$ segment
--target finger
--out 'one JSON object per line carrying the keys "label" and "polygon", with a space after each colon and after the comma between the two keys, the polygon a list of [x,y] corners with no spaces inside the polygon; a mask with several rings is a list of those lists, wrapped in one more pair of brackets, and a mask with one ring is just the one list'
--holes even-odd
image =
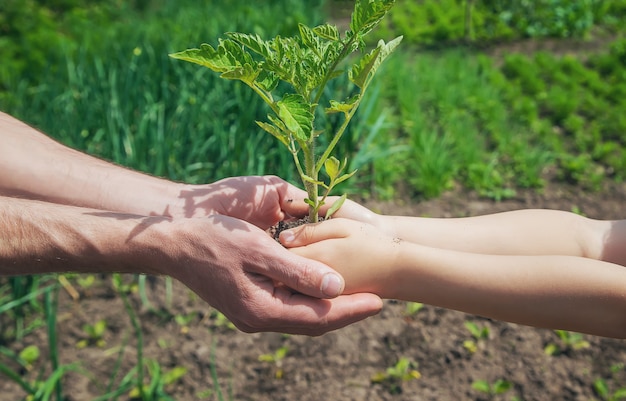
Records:
{"label": "finger", "polygon": [[341,328],[379,313],[382,308],[382,300],[374,294],[364,293],[349,295],[344,295],[331,300],[323,300],[312,298],[302,294],[289,293],[285,290],[275,294],[276,299],[281,305],[281,314],[272,319],[276,324],[269,324],[277,331],[293,334],[301,334],[317,336],[333,330]]}
{"label": "finger", "polygon": [[289,248],[294,247],[299,247],[309,245],[321,241],[329,239],[341,238],[350,234],[349,229],[352,224],[347,219],[331,219],[322,223],[312,224],[307,224],[281,232],[279,236],[279,240],[284,246]]}
{"label": "finger", "polygon": [[347,199],[340,209],[336,212],[334,216],[337,217],[346,218],[363,222],[375,225],[376,220],[378,215],[369,209],[351,200]]}

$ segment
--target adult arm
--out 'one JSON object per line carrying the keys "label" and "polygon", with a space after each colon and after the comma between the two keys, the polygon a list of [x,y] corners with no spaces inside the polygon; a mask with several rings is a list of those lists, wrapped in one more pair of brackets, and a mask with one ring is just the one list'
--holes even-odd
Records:
{"label": "adult arm", "polygon": [[[2,227],[4,245],[11,243],[15,252],[31,238],[49,237],[51,253],[64,246],[65,233],[79,240],[69,256],[56,259],[51,255],[28,253],[32,249],[25,247],[20,252],[23,257],[30,257],[30,262],[12,263],[17,254],[5,253],[0,274],[25,274],[49,271],[80,271],[86,267],[91,271],[109,271],[106,266],[129,267],[134,273],[153,273],[152,263],[138,261],[140,255],[147,256],[139,247],[132,257],[111,248],[112,253],[94,254],[90,244],[97,240],[81,231],[104,222],[103,216],[108,216],[109,235],[104,227],[89,234],[106,236],[105,242],[119,234],[115,225],[127,221],[119,216],[132,216],[136,219],[168,218],[181,231],[164,242],[157,237],[145,236],[149,255],[200,245],[202,254],[195,264],[186,264],[184,259],[164,257],[157,272],[178,278],[223,312],[245,331],[269,330],[319,334],[377,313],[381,307],[381,299],[371,294],[336,298],[343,290],[343,278],[323,263],[295,256],[270,239],[264,230],[281,219],[303,213],[305,193],[276,177],[236,177],[205,185],[188,185],[157,178],[121,167],[68,148],[8,115],[0,113],[0,194],[3,208]],[[97,263],[86,263],[94,258],[108,258],[114,255],[125,258],[122,265],[118,259],[102,259]],[[28,227],[40,229],[33,232],[19,227],[26,225],[25,217],[31,220]],[[278,301],[264,305],[272,294],[279,294]],[[111,243],[121,246],[127,234]],[[279,282],[284,286],[258,285],[260,279],[264,284]],[[210,275],[214,280],[191,280],[194,276],[199,279]],[[9,227],[23,235],[16,237]],[[93,220],[95,212],[104,214]],[[43,263],[29,263],[38,260],[48,260]],[[210,217],[202,223],[195,220]],[[311,319],[312,311],[320,312]],[[234,231],[228,227],[242,227]],[[257,287],[257,292],[246,292]]]}
{"label": "adult arm", "polygon": [[315,258],[336,268],[346,278],[346,292],[359,291],[370,291],[382,297],[421,302],[501,320],[539,327],[570,330],[609,337],[626,338],[626,268],[616,264],[582,257],[553,255],[535,255],[529,256],[493,255],[463,252],[426,246],[387,236],[371,225],[338,218],[318,225],[299,228],[282,234],[281,240],[297,254],[306,257]]}
{"label": "adult arm", "polygon": [[[335,274],[326,265],[293,254],[283,248],[279,253],[274,249],[275,241],[257,227],[244,221],[226,216],[216,215],[204,218],[176,219],[160,216],[150,217],[54,204],[46,202],[0,197],[0,275],[15,275],[52,272],[123,272],[128,273],[167,274],[181,281],[207,302],[221,311],[240,329],[247,332],[262,331],[277,331],[289,333],[317,335],[342,327],[378,312],[381,307],[380,299],[373,294],[359,294],[342,296],[332,299],[321,299],[303,294],[304,289],[319,287],[319,283],[306,281],[317,278],[316,274],[298,276],[298,269],[289,269],[294,266]],[[275,282],[291,282],[294,290]],[[242,251],[240,243],[246,243],[248,248]],[[240,249],[236,255],[228,252],[233,249]],[[247,242],[250,236],[256,239],[252,242]]]}

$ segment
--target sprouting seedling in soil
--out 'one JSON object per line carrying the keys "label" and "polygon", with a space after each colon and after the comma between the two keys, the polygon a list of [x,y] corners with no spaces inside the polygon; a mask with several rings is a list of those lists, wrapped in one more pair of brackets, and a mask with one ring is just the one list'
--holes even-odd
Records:
{"label": "sprouting seedling in soil", "polygon": [[[306,190],[310,222],[317,222],[320,210],[333,187],[351,177],[356,171],[345,173],[347,158],[341,161],[331,154],[358,108],[375,74],[382,63],[400,43],[402,37],[398,37],[387,43],[381,40],[373,50],[361,54],[347,71],[349,79],[356,88],[356,93],[347,99],[329,101],[324,110],[325,114],[341,113],[343,120],[336,132],[330,133],[328,144],[320,154],[316,146],[323,131],[316,128],[315,117],[327,84],[344,73],[342,62],[355,52],[365,48],[364,38],[382,19],[394,4],[396,0],[356,0],[349,28],[342,37],[335,25],[325,24],[313,28],[299,24],[299,35],[284,38],[279,36],[265,41],[257,35],[232,32],[226,34],[227,39],[220,39],[216,48],[204,43],[199,49],[188,49],[169,56],[201,65],[221,74],[222,78],[242,81],[261,97],[271,110],[267,122],[256,121],[261,128],[279,140],[291,153],[300,178]],[[345,199],[345,194],[325,213],[329,216],[340,207]],[[328,177],[326,182],[319,177],[322,168]],[[286,87],[279,82],[287,83],[288,90],[282,94]]]}
{"label": "sprouting seedling in soil", "polygon": [[566,353],[590,347],[589,342],[585,340],[583,334],[564,330],[554,330],[555,334],[559,337],[559,344],[555,343],[549,343],[544,349],[544,353],[547,355],[557,355],[562,353]]}
{"label": "sprouting seedling in soil", "polygon": [[471,321],[465,321],[464,324],[467,329],[472,335],[473,339],[464,340],[463,345],[471,354],[475,353],[478,349],[478,343],[489,338],[489,328],[485,326],[483,327],[478,326],[477,324]]}
{"label": "sprouting seedling in soil", "polygon": [[282,368],[282,363],[287,354],[289,350],[287,346],[283,346],[279,348],[273,353],[260,355],[258,359],[259,361],[264,362],[270,363],[274,365],[275,369],[274,377],[277,379],[282,379],[284,372]]}
{"label": "sprouting seedling in soil", "polygon": [[83,325],[83,331],[87,337],[78,342],[77,345],[78,348],[84,348],[89,345],[94,345],[98,347],[102,347],[106,344],[104,339],[104,335],[106,330],[106,321],[102,319],[93,324],[87,324]]}
{"label": "sprouting seedling in soil", "polygon": [[478,380],[473,382],[471,386],[473,389],[488,395],[492,399],[499,395],[503,394],[509,391],[512,387],[512,383],[506,380],[498,379],[494,383],[490,383],[485,380]]}
{"label": "sprouting seedling in soil", "polygon": [[402,392],[402,382],[418,379],[422,376],[416,369],[417,363],[413,362],[407,358],[401,357],[396,364],[387,368],[385,372],[380,372],[372,376],[371,381],[373,383],[377,383],[386,386],[391,394],[398,394]]}

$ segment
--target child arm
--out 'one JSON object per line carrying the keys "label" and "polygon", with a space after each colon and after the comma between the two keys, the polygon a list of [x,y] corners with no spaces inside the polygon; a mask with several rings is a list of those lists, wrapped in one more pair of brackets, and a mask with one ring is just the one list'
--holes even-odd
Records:
{"label": "child arm", "polygon": [[626,338],[626,269],[615,264],[586,258],[571,256],[538,255],[522,256],[492,255],[437,248],[395,239],[384,234],[371,225],[337,218],[318,225],[302,227],[280,237],[283,243],[299,255],[320,260],[338,270],[346,280],[346,292],[371,291],[383,297],[421,302],[505,321],[546,328],[571,330],[604,336]]}

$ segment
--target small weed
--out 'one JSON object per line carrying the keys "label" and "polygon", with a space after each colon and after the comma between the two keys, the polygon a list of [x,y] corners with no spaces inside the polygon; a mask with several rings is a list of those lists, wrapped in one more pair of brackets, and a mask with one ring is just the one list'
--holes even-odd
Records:
{"label": "small weed", "polygon": [[236,327],[224,314],[217,310],[213,310],[211,313],[211,317],[213,321],[214,326],[217,328],[224,328],[230,330],[236,330]]}
{"label": "small weed", "polygon": [[626,387],[622,387],[615,390],[616,391],[611,391],[609,384],[605,380],[600,378],[594,381],[593,385],[594,391],[602,400],[607,401],[614,401],[626,399]]}
{"label": "small weed", "polygon": [[31,370],[34,363],[39,359],[40,353],[39,348],[35,345],[31,345],[24,348],[18,355],[19,359],[23,362],[23,366],[28,370]]}
{"label": "small weed", "polygon": [[544,349],[544,353],[548,355],[557,355],[587,348],[591,345],[583,338],[585,337],[581,334],[564,330],[555,330],[555,332],[559,338],[559,341],[555,343],[549,343]]}
{"label": "small weed", "polygon": [[477,380],[472,383],[471,387],[475,390],[488,395],[490,399],[492,399],[499,395],[503,394],[509,391],[512,387],[512,383],[508,381],[501,379],[497,379],[494,383],[490,383],[485,380]]}
{"label": "small weed", "polygon": [[422,376],[416,369],[418,364],[402,356],[395,365],[387,368],[385,372],[378,373],[372,376],[371,381],[373,383],[380,384],[386,387],[390,394],[402,394],[402,383],[412,380],[418,379]]}
{"label": "small weed", "polygon": [[282,367],[282,363],[284,359],[288,352],[288,347],[284,346],[279,348],[273,353],[267,354],[263,354],[259,356],[258,360],[262,362],[266,362],[274,365],[275,372],[273,376],[277,379],[281,379],[284,374]]}
{"label": "small weed", "polygon": [[423,303],[413,302],[407,302],[404,312],[405,316],[413,316],[417,314],[424,306],[424,304]]}
{"label": "small weed", "polygon": [[464,340],[463,345],[466,350],[472,354],[476,352],[478,348],[478,343],[489,338],[489,328],[485,326],[483,327],[478,326],[477,324],[471,321],[465,321],[464,324],[465,326],[471,334],[473,339]]}
{"label": "small weed", "polygon": [[106,343],[103,337],[106,330],[106,321],[102,319],[93,324],[85,324],[82,328],[87,337],[77,342],[77,348],[84,348],[90,345],[94,345],[98,347],[103,347]]}
{"label": "small weed", "polygon": [[189,329],[189,324],[196,318],[197,314],[196,312],[191,312],[187,314],[179,314],[174,317],[175,322],[180,326],[180,334],[184,334],[188,333]]}

